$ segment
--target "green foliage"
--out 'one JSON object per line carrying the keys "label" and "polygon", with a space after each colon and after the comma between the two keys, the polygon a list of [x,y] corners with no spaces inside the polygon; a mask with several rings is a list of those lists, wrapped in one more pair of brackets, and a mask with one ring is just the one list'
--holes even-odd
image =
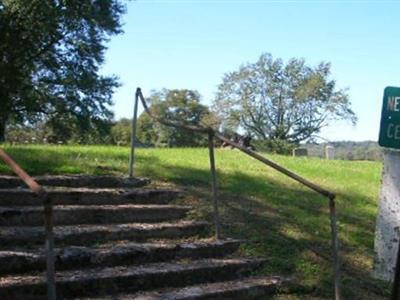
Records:
{"label": "green foliage", "polygon": [[87,130],[83,130],[74,123],[64,119],[56,123],[51,123],[51,120],[46,122],[39,122],[29,125],[10,125],[7,132],[6,141],[15,144],[27,144],[46,143],[57,144],[61,143],[80,144],[106,144],[111,142],[111,123],[106,120],[92,118],[90,121],[92,126]]}
{"label": "green foliage", "polygon": [[[200,96],[196,91],[186,90],[165,90],[153,92],[149,100],[151,104],[150,109],[154,114],[163,119],[169,120],[179,124],[199,126],[209,126],[214,120],[214,119],[208,108],[200,103]],[[206,137],[202,134],[190,132],[175,128],[164,126],[153,120],[144,112],[138,119],[138,138],[143,143],[164,147],[174,147],[178,146],[183,147],[198,146],[205,145],[206,141]]]}
{"label": "green foliage", "polygon": [[113,125],[111,129],[111,140],[113,144],[126,146],[130,144],[131,134],[131,120],[130,120],[126,118],[122,118]]}
{"label": "green foliage", "polygon": [[163,135],[163,129],[165,129],[166,128],[158,125],[160,124],[155,124],[155,121],[151,119],[151,117],[145,112],[139,116],[137,123],[137,137],[140,142],[151,145],[156,145],[161,146],[157,144],[159,137],[160,136],[165,135],[165,132]]}
{"label": "green foliage", "polygon": [[4,139],[4,132],[7,124],[22,124],[47,121],[56,127],[65,122],[72,123],[84,132],[99,128],[98,124],[112,116],[109,107],[112,103],[111,98],[114,89],[118,84],[115,77],[99,75],[99,69],[104,61],[105,42],[113,35],[121,32],[120,16],[125,9],[119,0],[75,0],[63,1],[41,0],[0,0],[0,97],[1,101],[0,120],[0,141]]}
{"label": "green foliage", "polygon": [[217,96],[214,102],[214,110],[222,121],[222,126],[235,130],[240,127],[261,140],[271,139],[286,140],[293,143],[297,143],[310,139],[333,120],[349,120],[355,124],[356,118],[350,107],[350,103],[346,90],[337,90],[335,81],[330,78],[330,64],[323,62],[314,67],[307,66],[303,59],[292,58],[286,65],[281,59],[273,59],[270,54],[263,54],[256,63],[244,65],[237,71],[226,74],[218,88]]}
{"label": "green foliage", "polygon": [[292,150],[296,147],[296,144],[291,143],[285,140],[277,139],[271,139],[267,140],[253,140],[251,144],[255,147],[257,151],[273,153],[288,155],[292,154]]}
{"label": "green foliage", "polygon": [[13,144],[26,144],[30,143],[34,144],[39,143],[46,143],[48,137],[50,133],[44,124],[36,124],[36,126],[23,126],[19,125],[9,126],[6,139],[9,142]]}

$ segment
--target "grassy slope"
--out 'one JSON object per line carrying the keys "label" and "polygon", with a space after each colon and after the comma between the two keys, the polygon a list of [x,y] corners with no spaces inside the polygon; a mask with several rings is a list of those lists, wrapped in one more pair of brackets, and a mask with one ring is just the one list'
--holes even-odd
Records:
{"label": "grassy slope", "polygon": [[[265,256],[271,259],[263,271],[265,273],[294,275],[301,280],[303,286],[314,289],[312,294],[316,297],[331,297],[332,286],[330,261],[328,205],[325,199],[306,188],[271,169],[237,151],[225,150],[218,150],[216,156],[219,182],[221,189],[221,207],[224,225],[224,234],[249,239],[250,243],[242,248],[244,253]],[[338,193],[339,228],[345,272],[343,282],[346,299],[377,299],[381,296],[387,294],[387,287],[373,281],[369,276],[372,265],[374,230],[377,207],[381,163],[373,162],[328,161],[317,159],[291,158],[274,155],[267,156],[308,179]],[[98,174],[126,174],[129,149],[113,147],[33,146],[6,147],[6,149],[29,172],[33,174],[93,173]],[[204,201],[191,200],[198,208],[197,217],[211,219],[211,208],[208,190],[209,180],[207,149],[138,149],[137,174],[161,181],[165,181],[182,186],[197,194]],[[7,167],[0,164],[0,173],[8,173]],[[301,293],[297,292],[298,297],[302,297]]]}

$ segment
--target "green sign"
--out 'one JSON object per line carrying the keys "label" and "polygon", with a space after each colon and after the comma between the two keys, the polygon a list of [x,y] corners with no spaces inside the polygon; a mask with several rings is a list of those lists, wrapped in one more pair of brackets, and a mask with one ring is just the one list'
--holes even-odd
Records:
{"label": "green sign", "polygon": [[379,139],[379,145],[383,147],[393,148],[400,149],[400,88],[392,87],[387,87],[384,91],[383,105],[382,108],[381,121]]}

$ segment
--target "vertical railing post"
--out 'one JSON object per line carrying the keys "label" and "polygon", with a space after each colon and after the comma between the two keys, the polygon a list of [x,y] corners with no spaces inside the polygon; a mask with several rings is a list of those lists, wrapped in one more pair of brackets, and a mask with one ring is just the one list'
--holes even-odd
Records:
{"label": "vertical railing post", "polygon": [[211,129],[208,133],[209,155],[210,160],[211,182],[212,192],[213,204],[214,214],[215,228],[215,232],[216,238],[217,240],[221,238],[220,227],[219,206],[218,208],[217,182],[217,181],[215,165],[214,144],[214,133]]}
{"label": "vertical railing post", "polygon": [[339,252],[339,245],[337,229],[337,224],[336,209],[335,205],[334,196],[329,197],[330,216],[331,234],[332,242],[331,240],[332,246],[332,253],[334,273],[334,286],[335,300],[341,300],[340,275],[340,271]]}
{"label": "vertical railing post", "polygon": [[134,108],[132,121],[131,130],[131,147],[129,163],[129,177],[133,177],[134,170],[135,156],[134,158],[135,152],[136,135],[137,119],[138,103],[139,97],[139,93],[141,93],[141,92],[140,88],[137,88],[135,95]]}
{"label": "vertical railing post", "polygon": [[56,294],[55,271],[54,248],[53,220],[53,204],[51,199],[46,192],[43,191],[40,195],[42,199],[44,207],[45,221],[45,234],[46,242],[45,240],[46,256],[46,262],[47,274],[46,272],[47,280],[47,300],[56,300]]}
{"label": "vertical railing post", "polygon": [[400,298],[400,241],[397,252],[397,255],[396,266],[393,283],[392,290],[391,300],[399,300]]}

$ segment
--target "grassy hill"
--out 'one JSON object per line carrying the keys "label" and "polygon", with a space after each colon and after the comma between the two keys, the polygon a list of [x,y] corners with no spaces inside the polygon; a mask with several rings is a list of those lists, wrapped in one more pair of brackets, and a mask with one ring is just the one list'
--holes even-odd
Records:
{"label": "grassy hill", "polygon": [[[294,294],[290,296],[279,296],[285,299],[309,298],[316,299],[332,297],[332,284],[330,250],[330,232],[327,200],[288,178],[235,150],[217,150],[216,157],[223,223],[223,234],[246,239],[250,242],[242,248],[243,253],[268,257],[270,261],[262,272],[266,274],[283,274],[293,276],[302,284],[302,288],[294,287]],[[381,163],[364,161],[327,161],[316,158],[296,158],[273,155],[266,155],[271,159],[310,180],[337,193],[339,229],[344,273],[343,280],[345,299],[383,299],[387,296],[388,288],[385,284],[372,280],[370,276],[373,260],[374,231],[381,171]],[[197,208],[196,217],[212,221],[211,202],[209,195],[209,166],[207,149],[138,149],[137,154],[137,175],[149,177],[161,184],[177,185],[196,195],[183,200]],[[111,174],[121,175],[127,173],[128,148],[97,146],[8,146],[4,147],[30,174],[62,174],[66,173]],[[0,173],[9,173],[8,168],[0,163]]]}

